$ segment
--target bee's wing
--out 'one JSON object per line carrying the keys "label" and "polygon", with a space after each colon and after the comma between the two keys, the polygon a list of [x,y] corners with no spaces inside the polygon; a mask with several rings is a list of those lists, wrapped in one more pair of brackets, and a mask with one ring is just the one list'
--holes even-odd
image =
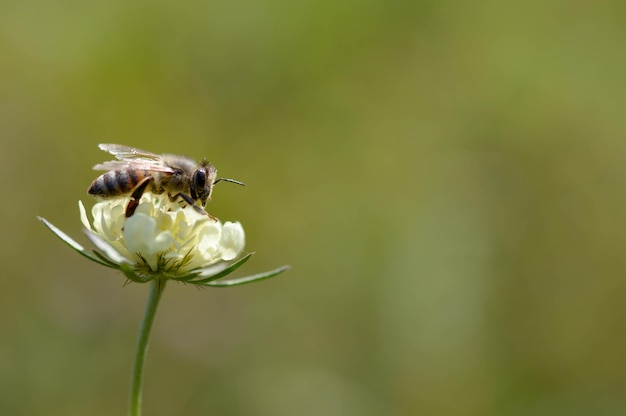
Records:
{"label": "bee's wing", "polygon": [[108,161],[94,166],[93,170],[105,170],[103,171],[120,170],[124,171],[131,170],[141,170],[166,173],[171,174],[176,173],[175,169],[164,165],[160,160],[134,159],[132,160],[118,160]]}
{"label": "bee's wing", "polygon": [[114,155],[117,159],[122,160],[135,160],[140,159],[150,161],[160,160],[162,156],[151,152],[136,148],[126,146],[118,144],[100,144],[99,147],[102,150]]}

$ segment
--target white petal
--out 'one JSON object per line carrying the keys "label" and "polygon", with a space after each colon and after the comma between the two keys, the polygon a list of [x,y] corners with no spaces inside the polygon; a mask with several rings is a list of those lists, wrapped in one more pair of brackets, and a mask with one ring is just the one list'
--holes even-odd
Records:
{"label": "white petal", "polygon": [[198,243],[198,249],[202,252],[208,251],[212,253],[217,251],[220,239],[220,227],[213,223],[206,223],[204,227],[200,228],[197,233]]}
{"label": "white petal", "polygon": [[171,216],[166,213],[157,217],[157,228],[160,230],[171,230],[174,226],[174,222]]}
{"label": "white petal", "polygon": [[153,249],[155,253],[162,252],[166,251],[172,243],[172,235],[169,231],[165,231],[160,233],[154,238],[154,242]]}
{"label": "white petal", "polygon": [[84,207],[83,203],[79,199],[79,204],[80,218],[83,225],[86,228],[90,231],[93,231],[90,223],[87,216],[85,207]]}
{"label": "white petal", "polygon": [[115,263],[119,264],[126,263],[131,263],[131,261],[127,259],[123,256],[116,250],[106,241],[98,235],[86,229],[86,233],[88,237],[96,247],[100,249],[107,257]]}
{"label": "white petal", "polygon": [[156,226],[156,220],[142,213],[136,213],[126,221],[123,233],[126,246],[130,252],[139,253],[154,253],[153,249]]}
{"label": "white petal", "polygon": [[239,222],[231,223],[233,222],[226,222],[223,227],[220,243],[222,254],[222,260],[228,261],[234,259],[242,252],[245,245],[245,234],[243,228]]}

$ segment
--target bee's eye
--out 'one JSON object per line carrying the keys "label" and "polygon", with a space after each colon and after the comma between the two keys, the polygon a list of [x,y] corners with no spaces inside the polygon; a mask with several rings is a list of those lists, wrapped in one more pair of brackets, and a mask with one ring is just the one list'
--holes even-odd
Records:
{"label": "bee's eye", "polygon": [[193,180],[194,181],[194,185],[197,191],[200,192],[203,190],[206,185],[206,172],[200,169],[195,172]]}

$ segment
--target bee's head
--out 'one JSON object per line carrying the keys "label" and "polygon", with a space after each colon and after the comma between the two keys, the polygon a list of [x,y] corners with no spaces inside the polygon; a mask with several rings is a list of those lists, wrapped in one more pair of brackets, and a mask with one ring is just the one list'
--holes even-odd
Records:
{"label": "bee's head", "polygon": [[204,207],[211,196],[213,185],[215,181],[217,173],[216,168],[208,162],[203,161],[200,168],[195,170],[191,179],[190,189],[190,193],[193,200],[200,200],[202,207]]}

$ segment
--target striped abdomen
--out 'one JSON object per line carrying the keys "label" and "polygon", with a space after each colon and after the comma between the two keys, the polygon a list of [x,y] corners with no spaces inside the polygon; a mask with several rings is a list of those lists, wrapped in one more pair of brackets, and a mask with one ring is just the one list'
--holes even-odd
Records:
{"label": "striped abdomen", "polygon": [[135,188],[137,184],[150,175],[150,171],[138,170],[111,170],[95,179],[89,188],[88,193],[95,196],[104,197],[111,197],[118,196],[130,193]]}

